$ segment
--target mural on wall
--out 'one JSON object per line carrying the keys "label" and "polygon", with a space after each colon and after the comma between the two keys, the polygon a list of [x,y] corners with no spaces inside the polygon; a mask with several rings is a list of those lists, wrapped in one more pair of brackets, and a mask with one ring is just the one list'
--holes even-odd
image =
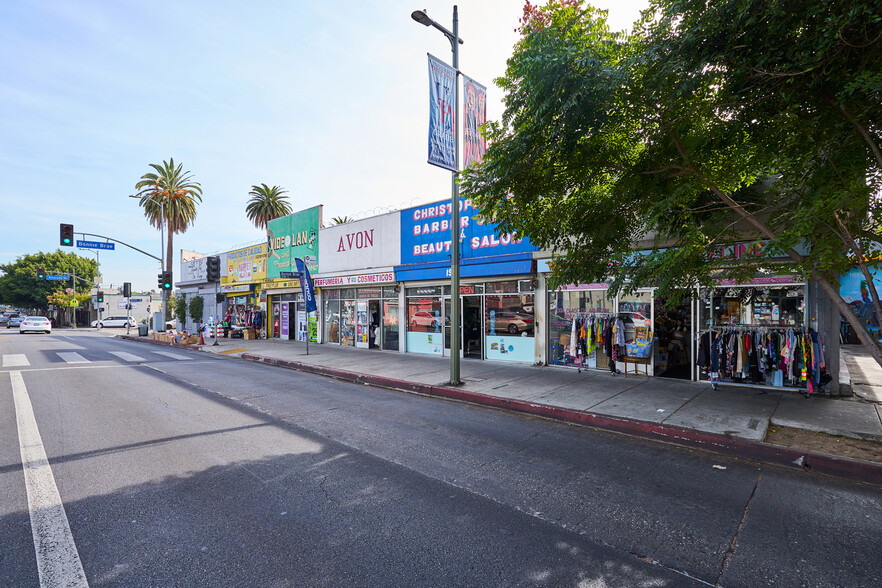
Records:
{"label": "mural on wall", "polygon": [[[400,223],[401,235],[401,263],[406,264],[445,261],[450,259],[451,235],[450,221],[452,204],[448,201],[423,205],[401,211]],[[484,221],[479,210],[472,205],[470,200],[460,199],[460,254],[462,259],[531,252],[537,250],[526,238],[522,238],[513,233],[498,233],[496,223]]]}
{"label": "mural on wall", "polygon": [[[858,317],[865,321],[870,330],[879,332],[880,322],[881,317],[876,315],[866,279],[859,268],[853,268],[849,273],[842,276],[840,283],[840,294],[849,305]],[[870,267],[870,273],[877,292],[882,290],[882,266]]]}
{"label": "mural on wall", "polygon": [[267,228],[267,277],[271,279],[282,278],[281,273],[296,273],[296,269],[293,259],[298,258],[303,259],[309,271],[317,274],[319,259],[319,229],[322,223],[322,204],[315,207],[269,221]]}

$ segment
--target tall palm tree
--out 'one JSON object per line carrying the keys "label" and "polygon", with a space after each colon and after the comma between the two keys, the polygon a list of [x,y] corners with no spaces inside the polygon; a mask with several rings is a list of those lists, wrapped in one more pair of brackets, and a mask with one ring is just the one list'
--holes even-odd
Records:
{"label": "tall palm tree", "polygon": [[251,197],[246,206],[247,217],[257,228],[265,230],[270,220],[291,214],[292,208],[286,194],[286,190],[278,186],[268,187],[265,183],[259,186],[253,185],[249,193]]}
{"label": "tall palm tree", "polygon": [[355,219],[345,215],[343,216],[338,216],[332,217],[331,221],[335,223],[336,225],[349,223],[354,221]]}
{"label": "tall palm tree", "polygon": [[168,230],[166,264],[165,271],[172,271],[173,263],[173,234],[185,232],[195,219],[197,203],[202,202],[202,190],[200,184],[192,180],[191,171],[182,171],[182,164],[175,165],[173,158],[160,164],[149,164],[155,171],[143,175],[135,187],[146,217],[151,225],[161,229],[163,221],[167,222]]}

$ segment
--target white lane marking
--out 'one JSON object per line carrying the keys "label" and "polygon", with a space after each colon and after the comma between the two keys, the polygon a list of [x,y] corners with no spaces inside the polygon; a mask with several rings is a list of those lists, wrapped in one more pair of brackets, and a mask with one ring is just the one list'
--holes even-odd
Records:
{"label": "white lane marking", "polygon": [[60,586],[72,588],[88,588],[88,584],[70,528],[69,523],[41,438],[29,396],[20,371],[10,371],[13,392],[21,456],[27,493],[30,518],[41,588]]}
{"label": "white lane marking", "polygon": [[66,362],[70,364],[75,363],[92,363],[86,359],[78,353],[74,352],[57,352],[57,355]]}
{"label": "white lane marking", "polygon": [[25,354],[4,354],[3,357],[2,367],[10,367],[29,366],[30,364]]}
{"label": "white lane marking", "polygon": [[192,360],[192,358],[179,354],[171,352],[165,351],[151,351],[153,353],[161,355],[178,360]]}
{"label": "white lane marking", "polygon": [[123,360],[130,362],[141,362],[146,361],[145,358],[141,357],[126,352],[112,351],[109,353],[118,357]]}

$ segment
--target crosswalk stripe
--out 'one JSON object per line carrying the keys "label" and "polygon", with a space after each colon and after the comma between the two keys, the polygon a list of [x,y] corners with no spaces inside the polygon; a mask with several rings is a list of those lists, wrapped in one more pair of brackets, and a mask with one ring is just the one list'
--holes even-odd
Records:
{"label": "crosswalk stripe", "polygon": [[2,363],[3,367],[12,367],[29,366],[30,364],[25,354],[4,354]]}
{"label": "crosswalk stripe", "polygon": [[146,361],[146,359],[126,352],[110,351],[110,353],[125,361],[132,362],[141,362]]}
{"label": "crosswalk stripe", "polygon": [[57,355],[63,360],[68,363],[92,363],[78,353],[74,352],[57,352]]}
{"label": "crosswalk stripe", "polygon": [[179,354],[171,352],[165,351],[153,351],[153,353],[165,356],[173,359],[180,360],[191,360],[192,358]]}

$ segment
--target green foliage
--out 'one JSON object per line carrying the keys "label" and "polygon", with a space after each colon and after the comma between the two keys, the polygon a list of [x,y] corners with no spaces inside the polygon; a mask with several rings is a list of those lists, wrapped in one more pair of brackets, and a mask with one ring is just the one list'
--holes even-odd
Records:
{"label": "green foliage", "polygon": [[343,216],[336,216],[331,218],[331,221],[336,225],[344,224],[355,221],[355,219],[351,217],[345,215]]}
{"label": "green foliage", "polygon": [[201,324],[202,322],[204,307],[204,298],[201,296],[195,296],[190,299],[188,309],[190,318],[194,323]]}
{"label": "green foliage", "polygon": [[[612,279],[612,290],[656,285],[662,296],[677,296],[681,288],[712,283],[723,276],[742,280],[761,272],[798,271],[819,280],[837,276],[859,256],[879,249],[880,228],[872,219],[878,214],[882,160],[878,155],[882,75],[882,24],[876,4],[867,0],[845,3],[830,0],[771,3],[761,0],[654,0],[631,36],[609,31],[602,11],[553,2],[531,10],[500,86],[506,92],[503,119],[485,126],[489,146],[482,165],[467,172],[462,191],[505,231],[524,235],[541,248],[556,252],[552,285]],[[770,251],[789,262],[783,268],[766,256],[734,264],[711,253],[722,244],[757,238],[770,243]],[[793,249],[808,242],[813,245],[805,258]]]}
{"label": "green foliage", "polygon": [[59,249],[54,252],[46,253],[27,254],[19,257],[14,262],[0,265],[0,300],[16,306],[44,311],[49,307],[47,297],[57,292],[63,293],[68,288],[72,287],[73,278],[63,281],[41,280],[37,278],[37,267],[43,266],[48,275],[75,274],[80,280],[76,280],[75,291],[88,293],[90,286],[81,280],[92,282],[97,274],[97,262],[93,259],[88,259],[72,253],[64,253]]}
{"label": "green foliage", "polygon": [[186,323],[187,313],[187,305],[186,294],[180,293],[175,297],[170,295],[168,299],[169,305],[174,308],[170,308],[170,312],[172,312],[178,321],[180,325],[184,325]]}
{"label": "green foliage", "polygon": [[268,187],[265,183],[259,186],[253,185],[249,193],[251,197],[246,206],[246,213],[248,218],[257,228],[265,230],[270,220],[291,214],[293,208],[285,195],[287,191],[278,186]]}

